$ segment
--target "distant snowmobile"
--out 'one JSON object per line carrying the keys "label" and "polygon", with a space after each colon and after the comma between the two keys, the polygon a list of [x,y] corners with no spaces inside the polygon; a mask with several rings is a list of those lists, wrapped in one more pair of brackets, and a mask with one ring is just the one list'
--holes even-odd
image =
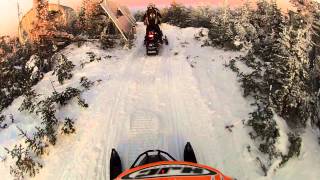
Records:
{"label": "distant snowmobile", "polygon": [[113,148],[110,160],[110,179],[123,180],[137,179],[146,180],[232,180],[232,178],[226,176],[219,171],[213,168],[203,165],[197,164],[196,156],[192,147],[190,143],[188,142],[185,147],[184,152],[184,161],[176,161],[169,153],[159,150],[150,150],[143,153],[136,159],[131,168],[123,172],[122,170],[122,166],[120,157],[117,151]]}
{"label": "distant snowmobile", "polygon": [[147,55],[156,55],[159,53],[159,49],[163,42],[168,45],[168,41],[167,37],[163,38],[163,34],[161,30],[159,25],[161,24],[161,14],[158,8],[155,7],[155,4],[151,3],[147,6],[147,10],[143,18],[144,23],[146,26],[146,34],[145,39],[146,51]]}

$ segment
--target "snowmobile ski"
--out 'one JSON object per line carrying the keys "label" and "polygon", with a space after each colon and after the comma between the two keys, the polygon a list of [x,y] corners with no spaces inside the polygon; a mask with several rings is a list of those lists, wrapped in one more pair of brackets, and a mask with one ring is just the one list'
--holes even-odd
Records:
{"label": "snowmobile ski", "polygon": [[169,44],[167,36],[165,36],[165,38],[163,40],[166,46],[167,45]]}
{"label": "snowmobile ski", "polygon": [[118,153],[115,149],[112,149],[110,161],[110,179],[112,180],[114,179],[122,173],[122,165],[120,157]]}
{"label": "snowmobile ski", "polygon": [[197,163],[197,160],[193,149],[190,142],[187,142],[186,146],[185,144],[184,155],[184,161],[189,162]]}

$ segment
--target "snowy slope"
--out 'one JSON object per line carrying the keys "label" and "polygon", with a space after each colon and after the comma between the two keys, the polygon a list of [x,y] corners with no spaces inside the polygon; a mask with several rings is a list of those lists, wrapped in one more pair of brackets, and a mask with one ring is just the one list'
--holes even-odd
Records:
{"label": "snowy slope", "polygon": [[[144,26],[139,24],[136,46],[132,50],[115,49],[106,51],[102,50],[93,43],[88,43],[79,48],[72,44],[62,52],[75,64],[74,77],[62,86],[58,84],[56,78],[49,73],[34,89],[41,95],[49,95],[53,91],[49,80],[55,80],[56,91],[63,91],[67,86],[78,87],[80,77],[85,76],[92,81],[103,80],[82,95],[89,105],[89,109],[82,109],[74,102],[59,111],[57,116],[62,118],[66,116],[76,119],[76,135],[58,137],[58,144],[50,149],[50,154],[44,158],[44,168],[35,179],[69,180],[74,179],[109,179],[109,156],[112,148],[117,148],[127,169],[138,154],[149,149],[161,149],[170,153],[177,159],[182,159],[183,147],[188,140],[192,143],[200,163],[208,165],[219,169],[226,174],[241,180],[262,179],[317,179],[320,175],[320,149],[315,136],[310,130],[304,134],[302,154],[300,158],[289,161],[288,165],[275,173],[271,172],[268,177],[264,177],[256,158],[258,152],[247,133],[251,130],[243,125],[242,120],[246,119],[251,111],[250,102],[242,97],[242,91],[237,81],[235,74],[222,66],[234,57],[241,54],[237,52],[228,52],[207,47],[201,47],[201,42],[194,39],[194,35],[198,33],[200,29],[189,28],[183,29],[163,24],[162,27],[169,40],[169,45],[163,48],[159,56],[147,57],[143,46]],[[24,99],[18,98],[3,114],[14,114],[18,122],[7,129],[0,131],[0,146],[10,147],[18,141],[16,125],[31,133],[39,121],[37,117],[16,111]],[[88,59],[87,51],[91,51],[102,57],[102,61],[88,64],[82,69],[79,64]],[[10,160],[0,164],[1,179],[13,179],[9,174]],[[234,125],[231,132],[224,127]],[[251,153],[247,149],[247,145],[251,145]],[[1,149],[0,156],[4,155],[5,151]],[[286,127],[281,127],[282,132],[286,131]]]}

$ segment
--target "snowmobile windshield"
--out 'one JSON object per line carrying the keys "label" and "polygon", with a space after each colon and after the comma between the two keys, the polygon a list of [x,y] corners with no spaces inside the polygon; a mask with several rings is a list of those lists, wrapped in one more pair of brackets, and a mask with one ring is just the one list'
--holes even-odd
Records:
{"label": "snowmobile windshield", "polygon": [[149,150],[139,155],[138,157],[132,165],[131,168],[135,168],[135,167],[156,162],[167,161],[176,161],[169,153],[159,150]]}

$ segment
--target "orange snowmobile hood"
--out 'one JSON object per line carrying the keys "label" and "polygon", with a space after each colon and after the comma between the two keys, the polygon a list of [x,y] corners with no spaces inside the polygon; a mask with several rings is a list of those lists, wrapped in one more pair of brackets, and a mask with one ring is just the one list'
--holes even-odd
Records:
{"label": "orange snowmobile hood", "polygon": [[129,180],[133,179],[150,180],[232,180],[232,178],[224,175],[219,171],[215,169],[208,166],[187,162],[170,161],[165,161],[161,162],[153,163],[134,168],[126,171],[120,174],[115,180]]}

